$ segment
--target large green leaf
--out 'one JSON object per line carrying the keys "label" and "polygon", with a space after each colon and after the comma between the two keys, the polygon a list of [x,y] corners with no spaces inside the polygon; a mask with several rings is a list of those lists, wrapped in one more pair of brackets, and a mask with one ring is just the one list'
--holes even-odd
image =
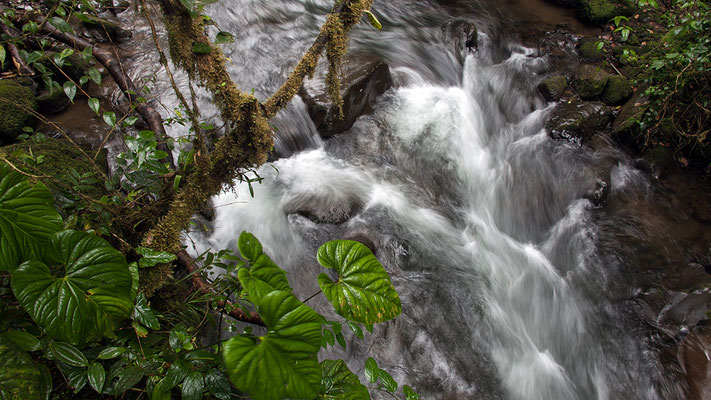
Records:
{"label": "large green leaf", "polygon": [[41,259],[48,244],[50,236],[62,228],[62,222],[59,213],[55,210],[51,193],[42,183],[30,184],[24,176],[3,163],[0,166],[0,270],[5,271],[14,269],[24,261]]}
{"label": "large green leaf", "polygon": [[317,393],[320,382],[320,370],[316,354],[320,348],[321,336],[321,325],[319,316],[309,307],[303,304],[288,291],[274,291],[259,299],[257,305],[260,315],[268,329],[266,336],[258,337],[247,335],[235,336],[225,343],[224,358],[229,377],[238,388],[249,393],[252,398],[259,400],[274,400],[286,397],[295,398],[313,398]]}
{"label": "large green leaf", "polygon": [[358,378],[346,365],[343,360],[325,360],[321,362],[322,379],[321,380],[321,397],[336,400],[370,400],[370,396],[367,388],[362,384]]}
{"label": "large green leaf", "polygon": [[387,321],[399,315],[402,311],[400,298],[394,288],[386,271],[367,247],[359,242],[347,240],[334,240],[326,243],[319,248],[316,258],[323,267],[336,269],[339,277],[338,281],[333,282],[325,272],[318,275],[318,282],[325,295],[332,304],[336,312],[348,320],[369,324]]}
{"label": "large green leaf", "polygon": [[75,344],[112,336],[115,328],[120,321],[130,316],[132,307],[131,294],[132,279],[125,258],[106,241],[96,236],[84,232],[67,230],[59,232],[51,237],[47,258],[53,262],[53,271],[64,267],[63,276],[56,277],[45,263],[38,261],[28,261],[22,264],[12,274],[12,290],[22,306],[47,333],[54,337]]}
{"label": "large green leaf", "polygon": [[238,277],[242,286],[246,289],[249,299],[256,304],[265,295],[275,290],[291,291],[292,289],[289,284],[285,271],[273,262],[267,254],[263,253],[263,247],[257,238],[252,234],[248,232],[242,232],[238,240],[238,247],[242,256],[251,262],[249,268],[243,268],[238,271]]}
{"label": "large green leaf", "polygon": [[43,398],[42,391],[42,374],[30,356],[18,347],[15,343],[0,334],[0,397],[4,400],[39,400]]}
{"label": "large green leaf", "polygon": [[248,298],[255,303],[267,294],[275,290],[281,290],[290,292],[292,290],[286,277],[286,272],[274,263],[266,254],[262,253],[251,264],[249,268],[243,268],[238,271],[238,277],[241,283],[248,293]]}

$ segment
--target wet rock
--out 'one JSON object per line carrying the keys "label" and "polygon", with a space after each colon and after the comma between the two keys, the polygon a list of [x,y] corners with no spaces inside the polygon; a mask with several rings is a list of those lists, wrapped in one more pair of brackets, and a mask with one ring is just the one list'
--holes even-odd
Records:
{"label": "wet rock", "polygon": [[343,108],[344,118],[340,119],[337,107],[331,102],[325,82],[325,68],[318,68],[314,79],[306,80],[299,93],[306,104],[311,117],[322,137],[327,138],[337,133],[347,131],[355,122],[360,115],[372,112],[376,99],[393,85],[388,65],[378,57],[369,53],[355,53],[345,57],[342,68],[343,76],[341,95],[343,99]]}
{"label": "wet rock", "polygon": [[455,54],[459,62],[463,63],[466,54],[463,50],[474,51],[478,49],[478,31],[475,24],[470,21],[462,19],[457,19],[447,22],[442,26],[442,30],[445,37],[445,41],[451,44],[453,54]]}
{"label": "wet rock", "polygon": [[594,189],[589,193],[585,197],[591,201],[595,207],[601,207],[604,205],[607,198],[610,192],[610,183],[603,180],[597,181]]}
{"label": "wet rock", "polygon": [[288,201],[284,208],[285,214],[297,214],[307,218],[317,223],[328,224],[340,224],[345,222],[362,209],[364,205],[359,196],[351,194],[343,194],[336,196],[320,196],[298,195]]}
{"label": "wet rock", "polygon": [[694,328],[691,333],[685,337],[680,347],[679,358],[686,373],[687,382],[689,386],[689,400],[704,400],[711,399],[711,360],[708,355],[711,354],[711,324],[705,323]]}
{"label": "wet rock", "polygon": [[34,126],[35,121],[32,112],[37,111],[37,103],[36,103],[33,90],[27,87],[23,86],[12,80],[0,80],[0,115],[0,144],[7,144],[12,142],[19,135],[23,133],[22,128],[26,126]]}
{"label": "wet rock", "polygon": [[609,78],[601,97],[602,101],[609,105],[619,105],[623,104],[631,97],[634,92],[632,85],[628,79],[622,76],[617,75],[609,77]]}
{"label": "wet rock", "polygon": [[629,133],[633,130],[636,125],[636,120],[645,112],[648,99],[644,94],[644,90],[641,88],[634,93],[634,94],[623,106],[620,110],[620,112],[613,123],[613,128],[612,133],[617,135]]}
{"label": "wet rock", "polygon": [[539,91],[547,101],[556,101],[560,99],[564,94],[568,86],[566,77],[561,75],[550,77],[541,82],[538,86]]}
{"label": "wet rock", "polygon": [[660,324],[674,327],[679,326],[695,326],[701,321],[707,319],[706,314],[711,305],[711,293],[703,291],[695,291],[690,293],[679,292],[674,294],[671,301],[667,305],[659,316],[658,320]]}
{"label": "wet rock", "polygon": [[572,82],[572,86],[582,99],[587,100],[591,100],[596,98],[602,94],[609,78],[609,74],[600,67],[595,65],[583,64],[576,71],[575,76]]}
{"label": "wet rock", "polygon": [[598,50],[597,44],[598,38],[596,37],[583,38],[577,48],[579,56],[582,58],[589,61],[602,61],[605,57],[604,53],[600,50]]}
{"label": "wet rock", "polygon": [[566,140],[580,145],[587,141],[595,132],[606,127],[611,117],[611,113],[610,109],[600,102],[579,102],[575,103],[562,103],[558,105],[552,113],[551,117],[547,123],[546,128],[550,137],[556,140]]}

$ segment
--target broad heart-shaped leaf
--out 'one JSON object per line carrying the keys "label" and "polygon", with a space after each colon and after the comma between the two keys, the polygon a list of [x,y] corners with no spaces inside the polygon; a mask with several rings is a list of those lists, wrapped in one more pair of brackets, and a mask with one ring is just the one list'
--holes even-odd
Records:
{"label": "broad heart-shaped leaf", "polygon": [[233,337],[225,343],[224,358],[229,377],[236,386],[257,400],[275,400],[287,397],[296,399],[313,398],[317,393],[320,382],[320,370],[316,354],[320,348],[321,336],[321,325],[319,315],[287,291],[274,291],[261,298],[257,305],[259,313],[268,329],[267,335],[262,337],[239,335]]}
{"label": "broad heart-shaped leaf", "polygon": [[64,275],[60,277],[54,276],[46,264],[39,261],[28,261],[22,264],[13,272],[11,284],[13,292],[22,306],[41,327],[51,336],[75,344],[112,336],[114,329],[120,321],[130,316],[132,307],[131,294],[132,279],[125,258],[107,242],[101,238],[84,232],[68,230],[59,232],[51,237],[47,257],[53,264],[64,267]]}
{"label": "broad heart-shaped leaf", "polygon": [[59,213],[55,210],[51,193],[43,184],[39,183],[32,185],[27,181],[26,177],[3,163],[0,166],[0,271],[12,270],[25,261],[41,259],[48,244],[50,236],[62,228],[62,221]]}
{"label": "broad heart-shaped leaf", "polygon": [[40,400],[42,397],[42,374],[31,357],[19,348],[15,343],[0,334],[0,399],[7,399]]}
{"label": "broad heart-shaped leaf", "polygon": [[400,298],[394,288],[386,271],[367,247],[359,242],[347,240],[334,240],[326,243],[319,248],[317,255],[318,263],[327,268],[333,268],[338,272],[339,280],[335,283],[324,273],[319,274],[318,282],[325,295],[334,307],[335,311],[346,319],[367,324],[382,322],[395,318],[402,311]]}
{"label": "broad heart-shaped leaf", "polygon": [[320,395],[324,398],[339,400],[370,400],[370,396],[367,388],[361,384],[359,379],[346,365],[343,360],[325,360],[321,362],[321,374],[322,372]]}
{"label": "broad heart-shaped leaf", "polygon": [[278,266],[265,254],[261,252],[251,264],[249,268],[243,268],[238,271],[238,277],[242,285],[247,291],[249,299],[256,304],[263,297],[267,294],[275,290],[281,290],[291,292],[291,288],[286,277],[286,272]]}

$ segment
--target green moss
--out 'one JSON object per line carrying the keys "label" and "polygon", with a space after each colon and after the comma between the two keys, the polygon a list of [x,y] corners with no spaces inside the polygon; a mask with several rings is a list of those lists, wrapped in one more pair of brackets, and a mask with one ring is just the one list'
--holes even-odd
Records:
{"label": "green moss", "polygon": [[604,52],[598,50],[597,43],[597,37],[591,38],[586,38],[582,40],[578,48],[578,54],[583,58],[592,61],[602,61],[605,57]]}
{"label": "green moss", "polygon": [[584,22],[593,25],[600,25],[605,23],[617,15],[619,15],[619,6],[612,2],[605,0],[580,0],[578,5],[576,8],[576,13],[579,19]]}
{"label": "green moss", "polygon": [[551,101],[555,101],[561,98],[567,88],[567,80],[565,76],[559,75],[548,78],[542,82],[539,86],[539,90],[546,100]]}
{"label": "green moss", "polygon": [[604,102],[609,105],[620,105],[625,103],[633,94],[633,89],[632,85],[628,79],[622,76],[610,76],[601,97]]}
{"label": "green moss", "polygon": [[592,65],[581,65],[576,72],[576,76],[573,80],[572,85],[581,98],[587,100],[594,99],[601,95],[607,83],[609,76],[610,75],[598,66]]}
{"label": "green moss", "polygon": [[22,133],[22,128],[26,126],[33,126],[35,121],[33,114],[37,109],[37,104],[35,100],[33,91],[29,88],[22,86],[11,80],[0,80],[0,142],[10,143],[14,138]]}
{"label": "green moss", "polygon": [[[79,149],[68,141],[63,139],[46,138],[41,141],[29,140],[0,148],[0,155],[7,158],[22,170],[28,156],[36,160],[41,159],[40,164],[31,167],[38,169],[44,175],[57,178],[63,180],[68,170],[73,169],[81,174],[99,169],[106,173],[106,155],[102,153],[96,163],[92,163],[81,151],[90,152],[89,148]],[[105,189],[101,179],[97,179],[96,183],[74,189],[90,197],[98,199],[105,194]],[[28,168],[23,168],[30,173],[36,172]]]}

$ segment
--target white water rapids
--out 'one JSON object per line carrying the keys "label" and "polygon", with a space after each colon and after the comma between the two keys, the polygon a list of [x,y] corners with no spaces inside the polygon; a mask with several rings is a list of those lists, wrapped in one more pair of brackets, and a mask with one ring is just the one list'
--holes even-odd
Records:
{"label": "white water rapids", "polygon": [[[390,274],[403,302],[403,315],[379,327],[363,341],[349,339],[347,351],[331,350],[324,356],[345,358],[352,370],[362,375],[364,358],[371,355],[401,383],[410,385],[425,399],[508,399],[515,400],[660,399],[647,363],[647,349],[623,326],[626,322],[606,292],[616,273],[602,265],[593,216],[594,205],[584,197],[596,186],[596,174],[584,167],[591,158],[601,157],[571,144],[552,141],[542,128],[552,107],[537,94],[536,85],[549,68],[545,55],[516,43],[496,6],[471,2],[470,15],[452,15],[435,3],[400,1],[376,2],[374,10],[386,26],[381,34],[362,25],[354,31],[351,48],[372,51],[388,61],[396,85],[380,98],[373,114],[361,117],[350,131],[324,142],[318,137],[300,99],[276,119],[278,160],[258,170],[264,183],[254,185],[254,198],[245,183],[214,198],[215,216],[208,234],[190,233],[186,243],[194,255],[210,249],[236,248],[236,238],[244,230],[254,233],[264,244],[266,252],[287,271],[298,298],[304,299],[318,291],[316,276],[322,269],[314,259],[317,246],[331,239],[352,238],[368,241]],[[274,90],[312,39],[331,3],[327,1],[276,1],[224,0],[208,9],[222,29],[234,32],[238,40],[224,51],[236,63],[232,76],[244,88],[253,88],[262,99]],[[441,29],[444,23],[464,17],[476,22],[480,32],[478,52],[453,48]],[[611,190],[626,190],[628,163],[623,154],[605,153],[616,166],[611,178]],[[296,211],[318,211],[348,220],[340,224],[318,223]],[[321,294],[307,303],[328,316],[330,306]]]}

